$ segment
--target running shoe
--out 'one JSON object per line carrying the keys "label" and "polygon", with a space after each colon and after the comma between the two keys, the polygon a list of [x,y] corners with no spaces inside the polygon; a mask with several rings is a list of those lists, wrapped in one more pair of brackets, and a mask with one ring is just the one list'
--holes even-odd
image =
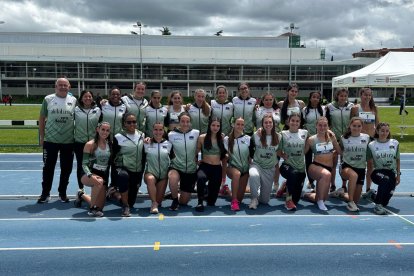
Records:
{"label": "running shoe", "polygon": [[257,209],[259,203],[257,198],[253,198],[252,197],[251,202],[249,205],[249,209],[255,209],[253,210]]}
{"label": "running shoe", "polygon": [[130,211],[130,210],[129,206],[123,206],[122,209],[122,217],[129,217],[131,216]]}
{"label": "running shoe", "polygon": [[376,206],[374,208],[374,212],[378,215],[386,215],[388,213],[386,209],[380,204],[376,204]]}
{"label": "running shoe", "polygon": [[112,187],[109,187],[106,193],[106,196],[107,200],[111,200],[116,192],[117,190],[118,189],[114,186],[110,186]]}
{"label": "running shoe", "polygon": [[373,189],[371,189],[369,190],[361,196],[366,199],[371,199],[375,198],[376,194],[376,191]]}
{"label": "running shoe", "polygon": [[150,214],[158,214],[159,212],[158,208],[158,204],[157,202],[153,202],[150,209]]}
{"label": "running shoe", "polygon": [[60,195],[59,198],[62,203],[68,203],[70,201],[68,197],[66,196],[68,195]]}
{"label": "running shoe", "polygon": [[330,196],[331,195],[333,197],[339,198],[343,198],[345,194],[345,192],[344,188],[339,188],[338,190],[331,192]]}
{"label": "running shoe", "polygon": [[276,198],[280,198],[284,197],[284,196],[286,192],[286,185],[282,185],[282,187],[277,191],[275,196]]}
{"label": "running shoe", "polygon": [[296,210],[296,206],[292,200],[289,200],[285,202],[285,208],[290,211],[294,211]]}
{"label": "running shoe", "polygon": [[226,184],[222,186],[219,192],[219,195],[222,196],[231,196],[231,192],[228,185]]}
{"label": "running shoe", "polygon": [[231,210],[234,211],[238,211],[240,210],[239,203],[237,199],[233,199],[231,202]]}
{"label": "running shoe", "polygon": [[355,203],[354,201],[349,201],[347,205],[347,209],[352,212],[356,212],[360,210],[359,209]]}
{"label": "running shoe", "polygon": [[171,205],[169,209],[172,211],[175,211],[179,209],[179,203],[178,198],[174,198],[176,199],[173,199]]}
{"label": "running shoe", "polygon": [[195,208],[196,211],[199,212],[204,212],[204,206],[202,202],[199,202],[197,206]]}
{"label": "running shoe", "polygon": [[77,193],[76,200],[75,198],[74,205],[75,207],[80,208],[82,204],[83,200],[82,196],[84,193],[84,191],[83,190],[79,190]]}
{"label": "running shoe", "polygon": [[46,203],[50,200],[50,196],[48,196],[40,195],[37,201],[38,204]]}

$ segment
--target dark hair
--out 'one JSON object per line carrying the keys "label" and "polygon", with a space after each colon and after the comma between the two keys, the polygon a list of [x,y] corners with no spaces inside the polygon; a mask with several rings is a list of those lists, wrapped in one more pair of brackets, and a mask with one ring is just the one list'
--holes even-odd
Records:
{"label": "dark hair", "polygon": [[311,103],[311,99],[314,94],[318,94],[320,95],[320,99],[317,105],[317,110],[321,117],[322,115],[323,117],[323,110],[321,105],[322,103],[321,98],[322,100],[322,96],[320,92],[321,91],[312,91],[314,92],[310,92],[308,99],[308,103],[305,109],[305,114],[308,115],[312,107]]}
{"label": "dark hair", "polygon": [[351,134],[351,130],[350,127],[353,122],[357,120],[359,120],[361,123],[363,127],[364,124],[363,119],[359,117],[352,117],[348,125],[347,129],[343,135],[344,138],[347,139],[349,138]]}
{"label": "dark hair", "polygon": [[276,99],[271,91],[268,91],[264,93],[261,98],[259,106],[264,106],[264,104],[263,103],[266,96],[272,96],[273,100],[272,104],[272,108],[275,110],[276,110],[280,107],[278,107]]}
{"label": "dark hair", "polygon": [[186,116],[190,118],[190,123],[191,121],[191,117],[189,113],[185,111],[183,112],[178,115],[178,120],[180,121],[183,116]]}
{"label": "dark hair", "polygon": [[135,114],[131,112],[126,112],[128,113],[124,113],[122,116],[122,121],[121,119],[122,125],[122,127],[124,127],[126,123],[127,118],[130,116],[134,116],[137,121],[137,119],[136,114]]}
{"label": "dark hair", "polygon": [[[383,122],[381,122],[377,124],[376,129],[374,136],[374,138],[379,138],[379,134],[378,133],[381,128],[385,126],[390,128],[390,127],[389,123]],[[387,139],[390,139],[391,137],[391,132],[390,130],[388,137],[387,135]]]}
{"label": "dark hair", "polygon": [[334,99],[337,104],[338,104],[338,102],[339,94],[343,93],[343,92],[347,94],[348,96],[349,92],[346,88],[339,88],[336,92],[334,96]]}
{"label": "dark hair", "polygon": [[237,86],[238,90],[240,90],[240,88],[242,85],[246,85],[250,90],[250,87],[248,83],[246,82],[242,82],[238,84],[240,85]]}
{"label": "dark hair", "polygon": [[92,97],[92,100],[91,107],[95,106],[96,104],[93,99],[94,99],[94,95],[93,95],[92,91],[88,90],[82,90],[80,94],[79,98],[77,102],[79,107],[84,108],[84,104],[82,100],[83,96],[87,93],[90,93]]}
{"label": "dark hair", "polygon": [[[161,99],[162,97],[162,95],[160,91],[158,90],[152,90],[150,96],[150,100],[149,104],[152,106],[153,106],[152,99],[152,97],[156,94],[160,94]],[[161,106],[163,105],[161,104],[160,104]]]}
{"label": "dark hair", "polygon": [[[93,141],[94,139],[94,152],[97,149],[99,140],[99,133],[96,131],[95,135]],[[112,152],[112,142],[111,135],[108,135],[107,139],[106,137],[106,140],[109,146],[110,151]],[[98,123],[97,128],[99,128],[103,125],[106,124],[110,126],[111,127],[110,123],[108,122],[103,121],[103,122]]]}
{"label": "dark hair", "polygon": [[299,89],[298,85],[293,83],[293,84],[288,85],[287,90],[286,88],[287,95],[286,93],[286,98],[284,99],[283,104],[281,110],[281,120],[282,124],[286,124],[285,123],[288,118],[287,112],[289,104],[289,97],[288,92],[293,88],[297,88],[299,91]]}
{"label": "dark hair", "polygon": [[220,85],[216,87],[215,94],[217,96],[219,89],[224,89],[228,96],[228,91],[226,87],[227,86],[221,85]]}
{"label": "dark hair", "polygon": [[168,106],[172,106],[173,104],[172,99],[177,93],[181,98],[182,99],[183,99],[182,94],[179,90],[175,90],[171,92],[168,96],[167,100],[167,104]]}
{"label": "dark hair", "polygon": [[134,87],[134,91],[138,85],[144,85],[145,89],[146,87],[146,83],[142,81],[138,81],[140,82],[136,82]]}
{"label": "dark hair", "polygon": [[[154,126],[159,124],[160,125],[163,127],[163,134],[162,138],[167,139],[167,134],[165,130],[163,122],[156,121],[152,126],[152,131],[154,128]],[[155,142],[156,142],[154,138],[154,136],[152,136],[150,140],[152,142],[150,142],[151,144]]]}
{"label": "dark hair", "polygon": [[208,126],[206,134],[204,141],[204,148],[208,150],[210,150],[212,147],[212,142],[211,137],[212,133],[211,130],[211,126],[213,122],[218,122],[220,125],[219,131],[217,132],[216,137],[217,143],[220,150],[220,157],[222,160],[225,156],[225,151],[223,143],[222,131],[220,119],[216,117],[210,117],[209,119]]}
{"label": "dark hair", "polygon": [[[233,153],[233,149],[235,136],[234,132],[235,128],[234,125],[233,127],[229,135],[228,144],[228,151],[231,153]],[[244,121],[245,120],[241,117],[239,117],[234,120],[234,124],[236,123],[236,121],[240,119]]]}
{"label": "dark hair", "polygon": [[262,119],[261,122],[261,127],[262,125],[261,131],[261,135],[260,139],[262,146],[268,146],[266,142],[266,131],[264,128],[264,123],[265,119],[269,118],[272,120],[273,124],[273,126],[271,132],[271,138],[272,136],[271,142],[271,146],[275,146],[279,144],[279,138],[276,131],[276,124],[271,114],[265,114]]}
{"label": "dark hair", "polygon": [[359,92],[361,97],[362,93],[367,92],[365,91],[370,91],[371,93],[371,98],[369,102],[369,106],[371,110],[373,110],[377,115],[377,108],[375,104],[374,99],[373,97],[371,88],[367,87],[363,87],[365,88],[361,88]]}

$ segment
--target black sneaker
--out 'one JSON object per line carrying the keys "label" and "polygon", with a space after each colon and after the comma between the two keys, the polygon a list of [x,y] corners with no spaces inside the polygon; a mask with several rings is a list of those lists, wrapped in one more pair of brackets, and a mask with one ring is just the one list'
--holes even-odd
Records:
{"label": "black sneaker", "polygon": [[165,192],[164,199],[174,199],[172,197],[172,193],[171,192],[167,192],[166,194]]}
{"label": "black sneaker", "polygon": [[179,203],[178,198],[174,198],[176,199],[173,199],[172,203],[169,209],[172,211],[174,211],[178,210],[179,206]]}
{"label": "black sneaker", "polygon": [[104,215],[104,213],[99,209],[95,206],[89,209],[91,210],[88,211],[88,215],[92,217],[103,217]]}
{"label": "black sneaker", "polygon": [[82,195],[85,193],[81,190],[80,189],[77,193],[77,196],[74,202],[74,206],[78,208],[80,208],[82,204],[83,200]]}
{"label": "black sneaker", "polygon": [[65,195],[60,195],[59,198],[62,203],[68,203],[70,201],[69,198]]}
{"label": "black sneaker", "polygon": [[50,196],[48,196],[40,195],[37,201],[38,204],[46,203],[50,200]]}
{"label": "black sneaker", "polygon": [[198,203],[198,204],[195,208],[196,211],[199,212],[204,212],[204,206],[202,202],[200,203]]}

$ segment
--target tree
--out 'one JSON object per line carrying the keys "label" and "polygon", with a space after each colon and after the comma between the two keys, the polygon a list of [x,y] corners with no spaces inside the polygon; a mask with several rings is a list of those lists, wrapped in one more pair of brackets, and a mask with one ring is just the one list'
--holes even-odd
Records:
{"label": "tree", "polygon": [[164,35],[171,35],[171,33],[168,27],[164,26],[166,27],[161,27],[164,29],[160,29],[161,34]]}

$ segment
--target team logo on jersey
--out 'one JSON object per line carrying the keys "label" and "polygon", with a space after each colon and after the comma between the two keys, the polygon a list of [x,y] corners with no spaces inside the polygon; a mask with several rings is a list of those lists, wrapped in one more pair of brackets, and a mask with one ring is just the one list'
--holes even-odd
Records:
{"label": "team logo on jersey", "polygon": [[70,103],[67,103],[68,106],[72,106],[73,104],[69,102]]}
{"label": "team logo on jersey", "polygon": [[194,136],[189,136],[189,140],[194,140]]}
{"label": "team logo on jersey", "polygon": [[230,110],[230,107],[225,107],[226,110]]}
{"label": "team logo on jersey", "polygon": [[124,109],[119,109],[120,112],[124,112]]}
{"label": "team logo on jersey", "polygon": [[169,148],[165,145],[163,145],[162,147],[163,149],[167,149]]}
{"label": "team logo on jersey", "polygon": [[389,149],[390,148],[391,149],[395,149],[395,146],[394,145],[390,145]]}
{"label": "team logo on jersey", "polygon": [[361,143],[366,143],[367,141],[365,139],[361,139]]}
{"label": "team logo on jersey", "polygon": [[95,110],[91,112],[93,113],[91,114],[94,114],[98,112]]}
{"label": "team logo on jersey", "polygon": [[250,105],[254,104],[251,102],[246,103],[249,105]]}

